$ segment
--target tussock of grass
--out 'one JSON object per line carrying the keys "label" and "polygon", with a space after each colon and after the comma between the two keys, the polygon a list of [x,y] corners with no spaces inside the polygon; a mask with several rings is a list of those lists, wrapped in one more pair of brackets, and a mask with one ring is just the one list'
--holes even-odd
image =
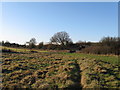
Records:
{"label": "tussock of grass", "polygon": [[[116,88],[120,87],[120,78],[119,67],[116,62],[117,61],[117,57],[115,56],[107,56],[93,55],[78,53],[61,53],[53,52],[55,53],[49,52],[42,52],[38,51],[35,53],[33,53],[28,50],[11,48],[6,48],[20,53],[15,53],[2,53],[2,64],[1,62],[2,68],[2,72],[3,80],[2,80],[4,89],[5,88],[28,88],[53,89],[63,88],[65,89],[74,88],[78,87],[76,88],[107,88],[111,87],[112,88],[116,87]],[[24,52],[25,53],[21,53],[19,52]]]}

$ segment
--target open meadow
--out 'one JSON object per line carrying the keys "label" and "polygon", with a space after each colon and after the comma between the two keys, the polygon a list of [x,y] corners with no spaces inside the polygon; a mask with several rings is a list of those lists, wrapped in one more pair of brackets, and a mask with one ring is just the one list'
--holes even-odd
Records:
{"label": "open meadow", "polygon": [[29,88],[29,89],[33,88],[48,89],[48,88],[52,89],[65,88],[63,89],[74,88],[81,88],[79,89],[88,88],[120,88],[120,73],[119,71],[120,65],[118,62],[118,56],[108,55],[99,55],[91,54],[75,53],[61,52],[43,51],[32,49],[26,49],[14,48],[2,47],[2,55],[0,64],[1,64],[2,71],[1,75],[2,81],[1,85],[3,89],[12,88]]}
{"label": "open meadow", "polygon": [[0,90],[35,90],[43,90],[41,89],[50,90],[66,89],[75,90],[107,90],[120,90],[120,44],[120,32],[118,32],[118,19],[120,8],[120,2],[116,0],[117,1],[111,2],[114,0],[82,0],[59,0],[55,1],[49,0],[16,0],[1,0],[0,7],[1,5],[1,14],[0,45]]}

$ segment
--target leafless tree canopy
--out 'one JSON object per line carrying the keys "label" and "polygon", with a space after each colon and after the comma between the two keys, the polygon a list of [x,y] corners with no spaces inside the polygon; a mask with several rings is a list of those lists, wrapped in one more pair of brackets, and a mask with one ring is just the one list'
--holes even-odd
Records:
{"label": "leafless tree canopy", "polygon": [[64,31],[60,32],[58,32],[53,35],[53,37],[51,37],[50,41],[53,43],[64,45],[65,45],[72,42],[72,41],[69,37],[68,33]]}
{"label": "leafless tree canopy", "polygon": [[29,44],[29,48],[35,48],[36,46],[35,47],[36,41],[36,39],[35,38],[31,38],[29,42],[26,42],[26,44]]}
{"label": "leafless tree canopy", "polygon": [[32,39],[28,42],[35,44],[36,44],[36,39],[34,38],[30,38]]}

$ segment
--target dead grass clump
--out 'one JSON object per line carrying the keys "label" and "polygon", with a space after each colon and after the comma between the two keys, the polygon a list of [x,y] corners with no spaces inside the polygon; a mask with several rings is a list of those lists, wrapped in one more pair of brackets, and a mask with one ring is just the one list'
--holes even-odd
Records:
{"label": "dead grass clump", "polygon": [[32,88],[43,89],[50,89],[51,88],[52,89],[50,84],[44,80],[42,79],[41,79],[37,81],[33,84],[32,83]]}
{"label": "dead grass clump", "polygon": [[35,83],[35,77],[31,75],[29,75],[25,77],[20,81],[21,84],[25,84],[26,86],[26,84],[31,85],[34,83]]}
{"label": "dead grass clump", "polygon": [[21,69],[21,65],[20,64],[17,64],[13,65],[7,69],[14,71],[15,70],[20,70]]}
{"label": "dead grass clump", "polygon": [[32,72],[29,70],[27,70],[22,73],[25,75],[32,75]]}

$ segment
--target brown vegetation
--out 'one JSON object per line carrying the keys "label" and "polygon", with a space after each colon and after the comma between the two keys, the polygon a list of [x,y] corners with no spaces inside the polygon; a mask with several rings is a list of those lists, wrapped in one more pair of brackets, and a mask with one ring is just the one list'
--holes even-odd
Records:
{"label": "brown vegetation", "polygon": [[56,89],[60,88],[67,89],[72,88],[76,89],[89,88],[119,88],[120,86],[120,81],[119,83],[120,77],[119,71],[118,69],[119,67],[120,66],[109,63],[107,63],[101,60],[90,59],[85,57],[75,56],[65,54],[56,52],[40,52],[34,53],[26,51],[26,53],[24,50],[24,53],[2,53],[2,64],[1,62],[2,68],[2,79],[3,89],[11,88],[15,89],[20,88],[26,88],[33,89],[31,88],[38,89]]}

